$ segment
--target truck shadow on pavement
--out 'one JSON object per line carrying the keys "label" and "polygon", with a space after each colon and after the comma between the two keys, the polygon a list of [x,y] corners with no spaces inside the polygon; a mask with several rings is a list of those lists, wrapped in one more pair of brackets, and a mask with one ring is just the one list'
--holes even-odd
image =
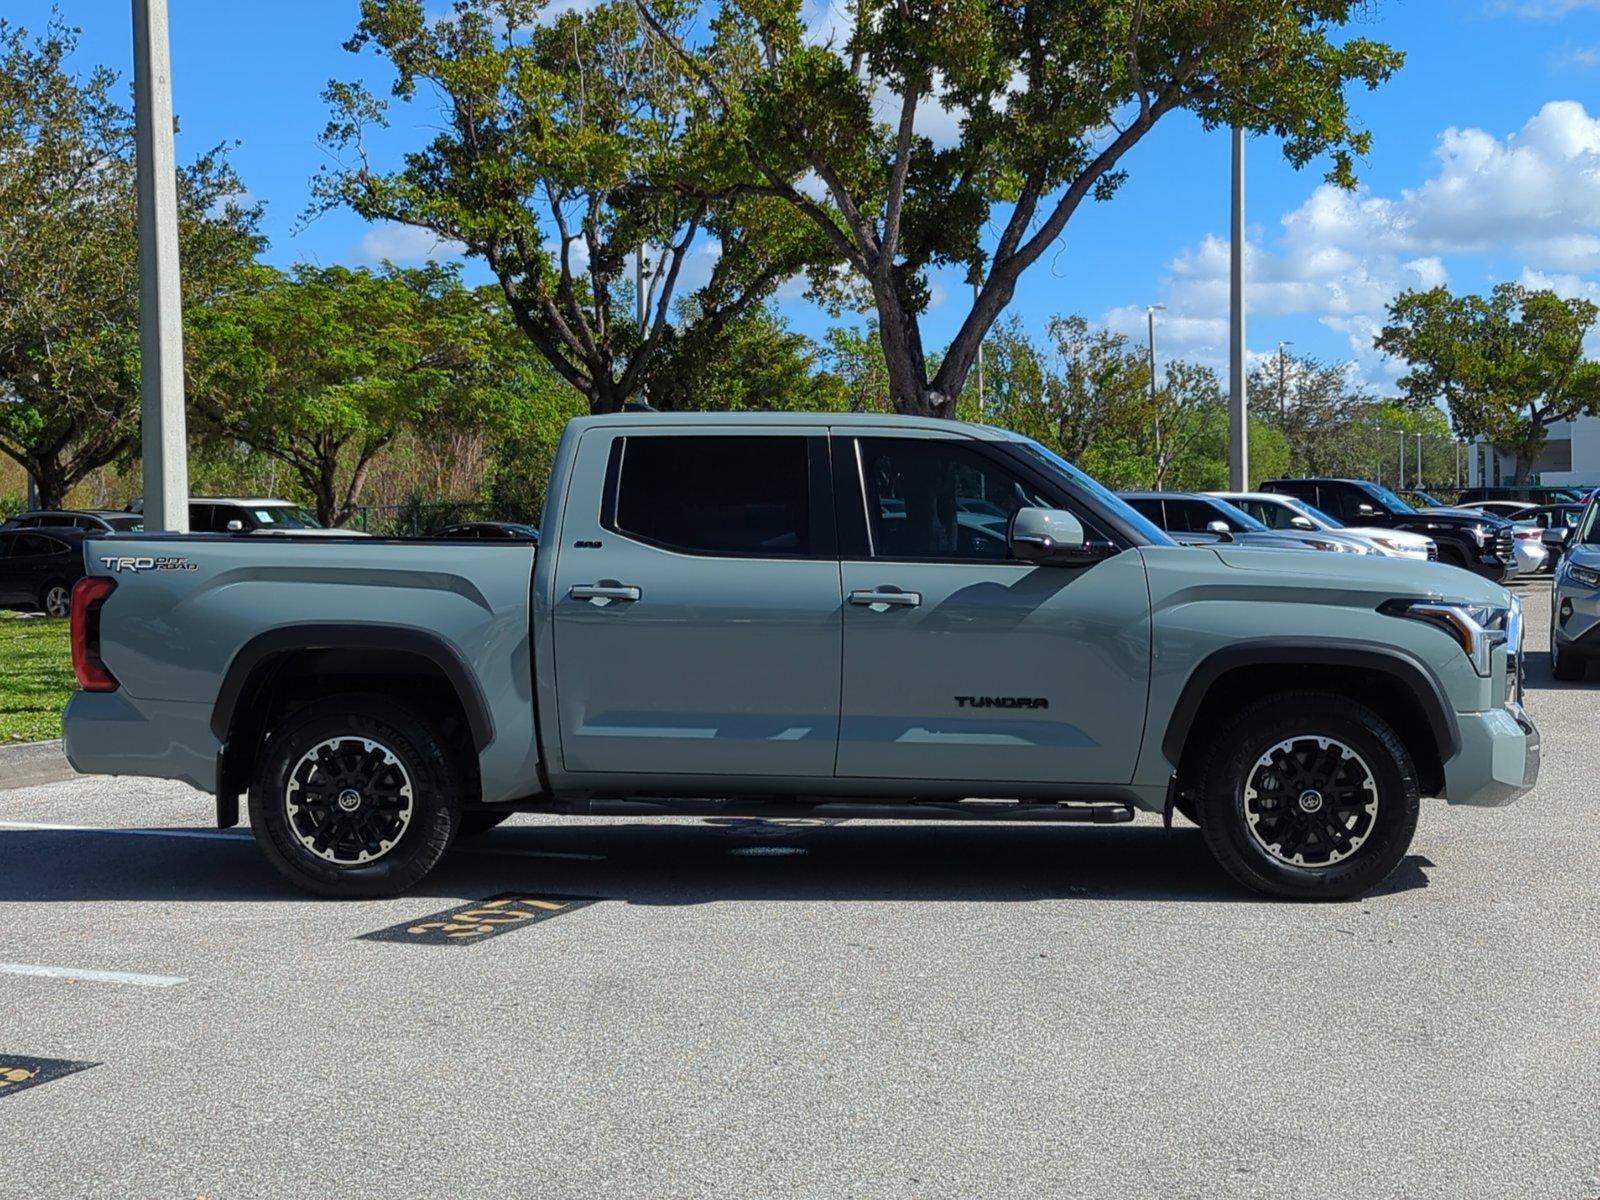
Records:
{"label": "truck shadow on pavement", "polygon": [[[878,824],[866,822],[643,820],[635,822],[512,823],[458,845],[410,895],[464,901],[512,890],[571,894],[634,905],[673,906],[746,900],[818,903],[867,901],[987,903],[1065,900],[1271,902],[1236,885],[1215,865],[1196,828],[1180,822],[1170,832],[1151,824],[1111,829],[981,824]],[[42,829],[0,831],[0,902],[144,901],[194,902],[315,901],[285,882],[267,865],[248,836],[188,838]],[[1373,894],[1374,898],[1426,888],[1432,862],[1412,853]]]}

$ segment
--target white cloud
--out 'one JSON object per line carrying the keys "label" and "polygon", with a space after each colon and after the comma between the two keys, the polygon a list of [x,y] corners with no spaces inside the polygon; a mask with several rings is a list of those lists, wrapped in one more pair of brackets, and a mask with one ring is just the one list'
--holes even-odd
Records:
{"label": "white cloud", "polygon": [[1600,46],[1579,46],[1569,44],[1551,53],[1550,58],[1551,65],[1557,69],[1576,70],[1588,70],[1600,65]]}
{"label": "white cloud", "polygon": [[1575,11],[1600,8],[1600,0],[1492,0],[1488,7],[1491,13],[1516,16],[1539,20],[1557,20]]}
{"label": "white cloud", "polygon": [[[1447,285],[1451,259],[1475,255],[1511,256],[1525,265],[1525,275],[1560,280],[1570,289],[1595,287],[1581,273],[1600,269],[1600,121],[1573,100],[1548,102],[1516,132],[1500,139],[1480,129],[1448,128],[1438,140],[1434,175],[1392,197],[1322,185],[1283,218],[1277,244],[1269,248],[1256,233],[1245,248],[1250,310],[1256,316],[1308,315],[1344,336],[1362,372],[1371,380],[1391,378],[1395,370],[1371,346],[1389,301],[1402,290]],[[1169,310],[1160,321],[1168,348],[1206,361],[1225,362],[1229,243],[1213,235],[1174,257],[1161,295]],[[1142,332],[1143,309],[1116,309],[1104,316],[1109,327],[1129,330],[1136,315]]]}
{"label": "white cloud", "polygon": [[387,222],[373,227],[365,233],[356,249],[357,262],[368,265],[374,265],[386,261],[401,265],[421,262],[430,259],[452,258],[465,253],[465,247],[460,243],[439,238],[431,232],[417,227],[394,222]]}

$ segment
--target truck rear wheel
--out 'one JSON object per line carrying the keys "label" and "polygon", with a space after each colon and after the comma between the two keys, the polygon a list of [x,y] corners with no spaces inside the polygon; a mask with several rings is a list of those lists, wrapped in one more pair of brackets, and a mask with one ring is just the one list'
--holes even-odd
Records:
{"label": "truck rear wheel", "polygon": [[1419,785],[1411,756],[1392,728],[1374,711],[1352,700],[1330,693],[1289,693],[1264,698],[1239,712],[1217,738],[1203,774],[1198,810],[1202,832],[1216,859],[1236,880],[1257,891],[1284,898],[1335,900],[1360,896],[1379,884],[1400,862],[1412,842],[1420,810]]}
{"label": "truck rear wheel", "polygon": [[461,807],[460,777],[441,738],[424,719],[383,697],[367,695],[336,696],[297,711],[271,733],[249,793],[250,820],[256,840],[271,864],[297,886],[319,895],[348,898],[396,895],[415,885],[437,864],[455,833]]}

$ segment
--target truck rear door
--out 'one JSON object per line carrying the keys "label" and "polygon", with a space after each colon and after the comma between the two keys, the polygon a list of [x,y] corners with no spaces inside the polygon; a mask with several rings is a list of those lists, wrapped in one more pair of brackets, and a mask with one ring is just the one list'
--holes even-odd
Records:
{"label": "truck rear door", "polygon": [[574,775],[831,777],[838,733],[841,656],[841,596],[825,430],[764,424],[755,432],[708,425],[655,425],[590,428],[577,448],[558,537],[547,538],[539,554],[556,554],[552,607],[560,749],[563,770]]}
{"label": "truck rear door", "polygon": [[845,600],[843,697],[837,774],[842,777],[958,781],[975,783],[1124,784],[1131,781],[1140,746],[1150,674],[1149,594],[1143,559],[1133,548],[1085,566],[1037,566],[1008,559],[1009,519],[1019,507],[1070,507],[1070,498],[1052,493],[1001,452],[980,441],[958,437],[837,437],[834,453]]}

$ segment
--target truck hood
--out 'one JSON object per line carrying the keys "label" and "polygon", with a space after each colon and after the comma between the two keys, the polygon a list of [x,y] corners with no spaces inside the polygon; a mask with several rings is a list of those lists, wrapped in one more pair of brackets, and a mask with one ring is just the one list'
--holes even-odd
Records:
{"label": "truck hood", "polygon": [[1505,589],[1469,571],[1444,564],[1389,557],[1242,549],[1218,545],[1211,550],[1224,564],[1235,569],[1274,576],[1273,585],[1290,587],[1301,586],[1323,592],[1345,590],[1363,594],[1382,594],[1382,598],[1436,598],[1508,605],[1510,595]]}
{"label": "truck hood", "polygon": [[1510,521],[1492,514],[1475,510],[1451,509],[1427,509],[1399,518],[1414,529],[1419,526],[1455,529],[1481,525],[1498,529],[1503,526],[1510,527]]}

